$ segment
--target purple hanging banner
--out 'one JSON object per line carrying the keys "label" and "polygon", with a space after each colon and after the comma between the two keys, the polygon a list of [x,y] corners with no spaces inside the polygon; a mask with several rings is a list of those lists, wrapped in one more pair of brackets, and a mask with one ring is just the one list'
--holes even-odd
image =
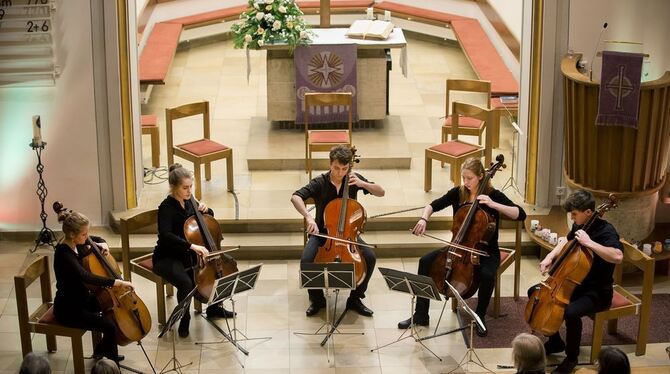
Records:
{"label": "purple hanging banner", "polygon": [[[294,50],[294,59],[296,79],[296,124],[304,123],[303,113],[304,107],[304,94],[310,92],[352,92],[352,116],[354,123],[358,119],[356,110],[357,94],[357,77],[356,70],[357,48],[355,44],[337,44],[333,45],[320,45],[300,46]],[[313,107],[310,116],[310,123],[335,123],[348,121],[348,108],[341,106],[325,106],[321,107]]]}
{"label": "purple hanging banner", "polygon": [[643,54],[608,51],[604,51],[602,58],[602,69],[598,111],[596,125],[619,126],[637,128]]}

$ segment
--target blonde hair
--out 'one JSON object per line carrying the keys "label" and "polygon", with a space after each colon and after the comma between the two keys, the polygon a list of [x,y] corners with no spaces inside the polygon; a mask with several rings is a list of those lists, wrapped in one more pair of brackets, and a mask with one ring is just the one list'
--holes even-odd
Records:
{"label": "blonde hair", "polygon": [[168,180],[171,191],[175,190],[182,184],[184,179],[192,179],[191,172],[183,167],[180,163],[175,163],[169,166],[169,171]]}
{"label": "blonde hair", "polygon": [[[481,180],[484,176],[486,171],[482,163],[480,158],[471,157],[465,160],[461,167],[461,174],[465,169],[470,171]],[[463,185],[461,184],[459,194],[461,203],[468,200],[471,193],[475,192],[477,191],[470,191]],[[490,193],[493,189],[493,187],[490,180],[486,184],[484,191],[484,195]]]}
{"label": "blonde hair", "polygon": [[540,338],[534,335],[526,333],[520,333],[512,340],[512,356],[514,365],[518,371],[543,370],[545,369],[546,362],[546,358],[544,346]]}
{"label": "blonde hair", "polygon": [[64,210],[58,213],[58,221],[62,223],[62,230],[67,238],[72,238],[79,234],[83,231],[85,227],[89,226],[90,222],[88,218],[82,214],[71,210]]}

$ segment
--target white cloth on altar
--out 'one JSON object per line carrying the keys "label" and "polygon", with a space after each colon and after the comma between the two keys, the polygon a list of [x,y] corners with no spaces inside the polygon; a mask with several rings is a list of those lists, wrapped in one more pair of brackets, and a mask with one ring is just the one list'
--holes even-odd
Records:
{"label": "white cloth on altar", "polygon": [[[314,34],[311,44],[356,44],[359,49],[382,49],[401,48],[400,60],[400,64],[403,76],[407,79],[408,73],[408,67],[407,44],[404,34],[401,28],[395,27],[386,40],[362,39],[350,38],[346,36],[347,28],[310,29]],[[261,49],[286,49],[286,44],[270,44],[265,46]],[[247,49],[247,80],[249,80],[251,66],[249,62],[249,54]]]}

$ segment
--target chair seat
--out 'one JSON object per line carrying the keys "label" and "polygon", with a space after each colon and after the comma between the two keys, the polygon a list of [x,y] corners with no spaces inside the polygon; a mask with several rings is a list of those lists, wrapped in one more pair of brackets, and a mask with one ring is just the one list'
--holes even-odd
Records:
{"label": "chair seat", "polygon": [[208,139],[203,139],[179,145],[175,146],[178,148],[188,152],[197,156],[202,156],[210,154],[229,149],[229,147],[225,145],[216,142]]}
{"label": "chair seat", "polygon": [[458,141],[449,141],[431,147],[428,149],[454,157],[458,157],[481,149],[482,148],[471,144],[465,143]]}
{"label": "chair seat", "polygon": [[[463,127],[464,128],[478,129],[482,127],[483,121],[474,118],[462,116],[459,119],[459,128]],[[450,114],[446,119],[444,123],[443,127],[452,127],[452,118]]]}
{"label": "chair seat", "polygon": [[153,114],[149,114],[151,115],[142,115],[141,118],[141,126],[144,127],[156,127],[157,125],[157,115]]}
{"label": "chair seat", "polygon": [[309,144],[328,143],[338,143],[345,144],[349,143],[349,132],[346,130],[339,131],[309,131]]}
{"label": "chair seat", "polygon": [[151,256],[148,257],[148,258],[137,263],[137,265],[142,267],[150,271],[153,271],[153,261]]}
{"label": "chair seat", "polygon": [[58,323],[55,316],[53,306],[52,306],[39,318],[38,323],[51,324],[56,324]]}
{"label": "chair seat", "polygon": [[501,249],[500,254],[500,263],[503,263],[507,257],[508,258],[510,256],[511,252],[503,251]]}
{"label": "chair seat", "polygon": [[610,309],[613,309],[632,305],[634,304],[627,298],[622,295],[618,292],[614,291],[611,304]]}

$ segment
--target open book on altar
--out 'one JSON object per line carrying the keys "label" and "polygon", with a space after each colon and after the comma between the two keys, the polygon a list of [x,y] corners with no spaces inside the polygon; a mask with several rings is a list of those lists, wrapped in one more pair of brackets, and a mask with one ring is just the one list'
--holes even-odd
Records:
{"label": "open book on altar", "polygon": [[394,26],[391,22],[378,20],[355,20],[348,30],[346,34],[349,37],[367,39],[378,39],[383,40],[387,39],[393,30]]}

